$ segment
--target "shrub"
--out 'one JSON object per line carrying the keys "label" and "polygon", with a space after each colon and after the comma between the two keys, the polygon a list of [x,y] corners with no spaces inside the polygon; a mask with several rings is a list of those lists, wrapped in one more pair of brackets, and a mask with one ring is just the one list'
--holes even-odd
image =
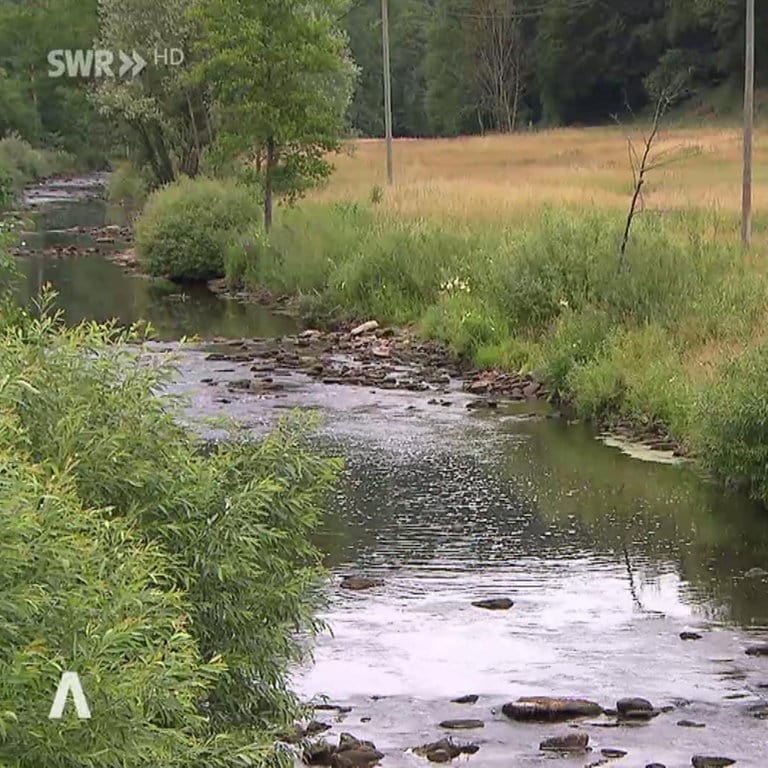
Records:
{"label": "shrub", "polygon": [[0,160],[0,213],[9,209],[14,205],[16,199],[16,193],[14,175],[9,167]]}
{"label": "shrub", "polygon": [[15,135],[10,135],[0,140],[0,167],[5,167],[12,177],[14,186],[18,189],[31,182],[59,173],[72,172],[75,162],[73,157],[65,152],[40,149],[35,148],[27,142]]}
{"label": "shrub", "polygon": [[127,161],[117,165],[110,174],[107,185],[107,191],[108,201],[113,204],[124,206],[139,210],[146,200],[150,192],[151,184],[151,178],[145,170],[137,168]]}
{"label": "shrub", "polygon": [[718,379],[701,398],[697,447],[706,466],[718,477],[748,490],[753,497],[768,504],[768,348],[764,345],[725,362],[720,369]]}
{"label": "shrub", "polygon": [[246,230],[260,215],[259,200],[252,189],[229,181],[203,178],[185,179],[153,192],[136,224],[135,231],[137,253],[147,271],[151,274],[177,280],[206,280],[224,275],[224,251],[234,234]]}
{"label": "shrub", "polygon": [[[270,734],[297,715],[298,703],[287,687],[289,664],[303,657],[302,635],[317,630],[319,555],[308,537],[319,522],[320,505],[338,469],[337,462],[307,452],[307,424],[296,419],[281,424],[269,437],[257,442],[238,436],[207,450],[180,422],[178,404],[163,393],[172,372],[168,364],[143,359],[132,335],[92,324],[68,330],[46,314],[0,334],[0,369],[12,384],[0,398],[0,447],[20,462],[16,481],[15,466],[3,460],[1,514],[14,535],[2,541],[19,552],[2,559],[4,617],[12,610],[18,624],[0,648],[5,671],[27,659],[46,674],[3,679],[24,681],[11,699],[0,680],[0,710],[7,719],[40,705],[37,686],[51,686],[61,666],[102,680],[93,690],[102,703],[103,725],[89,741],[80,729],[28,728],[28,721],[0,722],[0,755],[17,757],[19,767],[88,765],[104,768],[125,764],[220,768],[262,759],[269,753]],[[50,621],[42,614],[53,599]]]}

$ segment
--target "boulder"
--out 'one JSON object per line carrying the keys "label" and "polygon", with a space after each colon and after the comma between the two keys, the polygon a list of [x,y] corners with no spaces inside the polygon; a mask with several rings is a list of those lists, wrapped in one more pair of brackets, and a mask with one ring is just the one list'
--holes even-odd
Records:
{"label": "boulder", "polygon": [[698,640],[702,638],[702,635],[698,633],[690,631],[684,631],[680,633],[680,639],[688,641],[694,640]]}
{"label": "boulder", "polygon": [[746,649],[745,654],[752,656],[768,656],[768,644],[761,644]]}
{"label": "boulder", "polygon": [[586,751],[589,741],[589,737],[587,733],[580,732],[556,736],[543,740],[539,745],[539,749],[543,751],[570,752],[582,752]]}
{"label": "boulder", "polygon": [[735,764],[736,760],[725,757],[717,757],[696,755],[692,757],[692,761],[693,768],[725,768],[728,766]]}
{"label": "boulder", "polygon": [[677,722],[678,727],[695,728],[702,728],[706,727],[704,723],[699,723],[689,720],[684,719]]}
{"label": "boulder", "polygon": [[577,698],[561,698],[541,696],[523,697],[515,701],[504,704],[502,708],[503,714],[513,720],[520,721],[562,721],[602,714],[602,707],[598,704],[588,700]]}
{"label": "boulder", "polygon": [[493,598],[489,599],[484,599],[471,602],[474,607],[482,608],[490,610],[507,610],[513,606],[514,602],[508,598]]}

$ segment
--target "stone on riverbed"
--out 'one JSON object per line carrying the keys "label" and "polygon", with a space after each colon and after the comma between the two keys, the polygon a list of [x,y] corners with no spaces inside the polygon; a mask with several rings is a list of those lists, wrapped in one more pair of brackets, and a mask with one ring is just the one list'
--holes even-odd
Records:
{"label": "stone on riverbed", "polygon": [[514,702],[510,702],[503,705],[502,710],[503,714],[513,720],[520,721],[561,721],[602,714],[602,707],[598,704],[588,700],[577,698],[561,698],[542,696],[523,697]]}
{"label": "stone on riverbed", "polygon": [[477,702],[479,698],[479,696],[475,694],[471,694],[467,695],[464,695],[451,700],[453,703],[464,704],[473,704]]}
{"label": "stone on riverbed", "polygon": [[551,737],[546,739],[540,743],[539,749],[543,751],[567,752],[569,753],[586,752],[589,741],[589,735],[581,732]]}
{"label": "stone on riverbed", "polygon": [[628,754],[625,750],[613,748],[602,748],[601,751],[602,756],[609,759],[619,759],[624,757]]}
{"label": "stone on riverbed", "polygon": [[735,764],[736,760],[725,757],[717,757],[696,755],[692,757],[692,762],[693,768],[725,768],[728,766]]}
{"label": "stone on riverbed", "polygon": [[515,604],[511,599],[505,598],[492,598],[490,599],[484,599],[472,602],[473,606],[490,610],[507,610]]}
{"label": "stone on riverbed", "polygon": [[616,708],[621,718],[628,719],[649,720],[659,714],[654,708],[651,702],[643,698],[635,697],[629,697],[618,700]]}
{"label": "stone on riverbed", "polygon": [[372,320],[361,324],[351,330],[350,333],[351,336],[358,336],[371,331],[378,329],[379,325],[377,321]]}
{"label": "stone on riverbed", "polygon": [[479,749],[478,745],[472,744],[459,745],[449,739],[445,738],[438,741],[413,748],[413,753],[421,757],[425,757],[431,762],[448,762],[461,754],[475,754]]}
{"label": "stone on riverbed", "polygon": [[746,654],[752,656],[768,656],[768,644],[762,644],[760,645],[752,646],[745,651]]}
{"label": "stone on riverbed", "polygon": [[449,720],[446,720],[439,723],[439,727],[452,730],[472,729],[484,727],[485,723],[481,720],[475,719],[453,719]]}
{"label": "stone on riverbed", "polygon": [[356,591],[360,591],[365,590],[383,585],[383,580],[360,576],[350,576],[344,578],[340,584],[341,588]]}
{"label": "stone on riverbed", "polygon": [[679,634],[681,640],[697,640],[702,639],[702,635],[698,633],[690,631],[684,631]]}

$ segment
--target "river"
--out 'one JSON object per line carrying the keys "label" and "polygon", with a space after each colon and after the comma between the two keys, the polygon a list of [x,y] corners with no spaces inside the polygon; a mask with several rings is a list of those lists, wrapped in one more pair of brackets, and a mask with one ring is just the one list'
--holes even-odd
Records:
{"label": "river", "polygon": [[[305,699],[324,696],[351,711],[317,713],[333,726],[330,738],[345,730],[375,742],[392,768],[427,764],[406,749],[452,734],[437,725],[449,718],[480,718],[485,726],[452,735],[480,746],[476,755],[456,759],[480,767],[582,766],[600,761],[602,748],[622,749],[627,755],[609,763],[626,768],[643,768],[654,761],[670,768],[690,767],[693,754],[729,756],[746,768],[764,768],[768,763],[768,658],[746,655],[747,646],[768,639],[768,574],[753,569],[768,569],[768,515],[742,498],[724,494],[686,465],[640,460],[602,442],[585,426],[529,415],[530,407],[513,407],[496,412],[467,410],[468,394],[451,392],[452,408],[429,405],[425,394],[379,391],[293,378],[282,398],[262,398],[246,393],[221,396],[221,389],[201,384],[202,379],[234,380],[248,374],[248,363],[209,360],[203,350],[184,350],[177,387],[191,397],[190,417],[230,415],[258,433],[294,404],[319,410],[324,418],[317,444],[347,461],[343,479],[320,541],[334,577],[326,619],[333,631],[318,637],[312,663],[294,673],[295,688]],[[293,320],[196,290],[157,291],[149,280],[127,274],[101,256],[53,258],[33,253],[21,258],[27,299],[46,281],[53,282],[68,319],[150,320],[170,349],[181,336],[236,338],[285,334],[295,330]],[[578,725],[590,735],[591,754],[552,760],[537,748],[544,737],[570,732],[569,726],[514,723],[501,714],[501,704],[526,695],[581,696],[611,708],[621,696],[642,696],[669,710],[638,726],[599,716]],[[33,249],[79,235],[60,231],[78,225],[103,223],[108,213],[103,201],[40,191],[34,215],[41,230],[27,241]],[[385,585],[361,593],[339,589],[338,580],[348,573],[382,578]],[[515,605],[508,611],[486,611],[471,604],[486,597],[510,597]],[[465,693],[479,696],[474,705],[450,702]],[[696,631],[702,639],[681,640],[682,631]]]}

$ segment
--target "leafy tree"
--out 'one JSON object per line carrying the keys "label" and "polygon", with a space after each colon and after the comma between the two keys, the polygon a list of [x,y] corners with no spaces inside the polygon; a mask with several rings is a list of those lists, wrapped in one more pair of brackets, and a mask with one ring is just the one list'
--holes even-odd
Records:
{"label": "leafy tree", "polygon": [[222,126],[221,146],[226,156],[245,156],[259,181],[263,194],[265,229],[270,229],[276,183],[282,180],[282,190],[291,198],[302,193],[307,185],[325,179],[332,170],[326,154],[340,149],[340,138],[344,129],[356,71],[348,54],[347,43],[338,21],[345,9],[344,0],[261,0],[255,3],[236,0],[200,0],[195,17],[204,30],[197,51],[202,60],[195,70],[200,82],[209,82],[219,105]]}
{"label": "leafy tree", "polygon": [[[139,164],[149,164],[158,185],[172,182],[178,174],[194,176],[199,172],[203,154],[215,137],[215,122],[206,83],[193,83],[188,76],[195,30],[187,14],[194,0],[170,0],[160,3],[149,0],[100,0],[100,19],[99,46],[113,51],[137,51],[149,64],[138,77],[127,79],[105,79],[99,82],[93,98],[101,113],[118,125],[128,128]],[[164,54],[174,47],[184,53],[184,63],[178,67],[154,61],[156,53]]]}

